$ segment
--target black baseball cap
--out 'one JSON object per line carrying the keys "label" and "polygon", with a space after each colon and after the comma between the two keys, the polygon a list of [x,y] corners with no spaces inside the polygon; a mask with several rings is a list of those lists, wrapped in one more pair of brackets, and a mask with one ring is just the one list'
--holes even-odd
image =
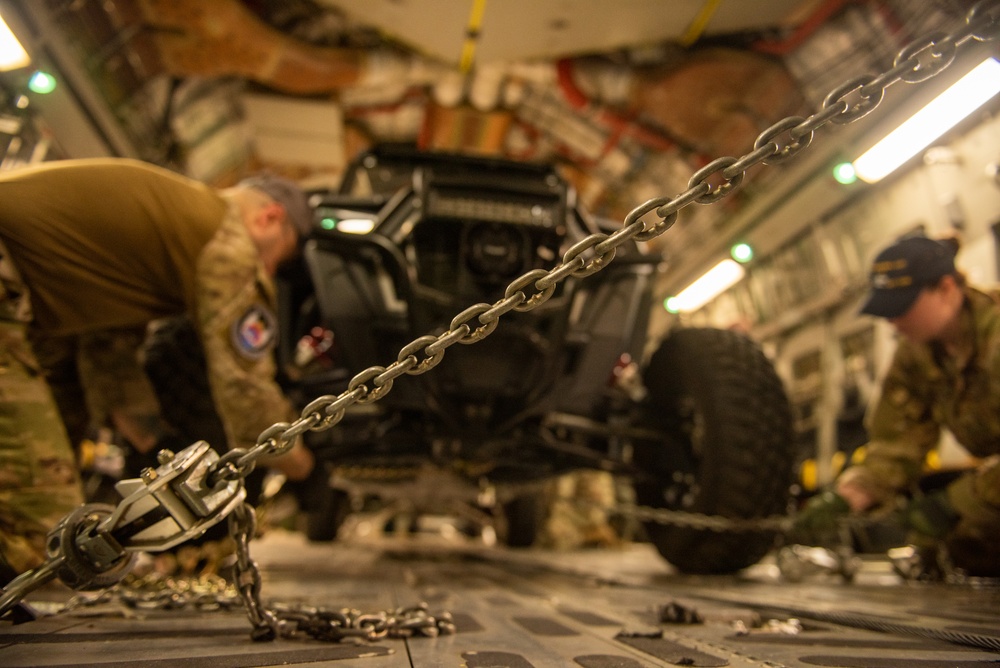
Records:
{"label": "black baseball cap", "polygon": [[249,177],[240,181],[238,186],[253,188],[264,193],[283,206],[285,210],[289,220],[302,238],[308,237],[313,230],[313,210],[304,191],[292,180],[271,173],[263,172]]}
{"label": "black baseball cap", "polygon": [[910,237],[898,241],[879,253],[873,263],[870,274],[870,291],[860,313],[886,318],[895,318],[903,315],[908,311],[924,288],[934,284],[943,277],[956,273],[953,251],[945,244],[927,237]]}

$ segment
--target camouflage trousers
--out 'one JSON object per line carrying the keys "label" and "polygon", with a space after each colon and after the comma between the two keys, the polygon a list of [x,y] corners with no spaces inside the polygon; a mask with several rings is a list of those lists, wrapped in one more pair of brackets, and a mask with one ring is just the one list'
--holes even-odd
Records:
{"label": "camouflage trousers", "polygon": [[150,452],[166,429],[160,416],[161,412],[156,393],[139,360],[147,329],[143,326],[101,330],[74,335],[51,336],[38,331],[29,331],[29,338],[36,360],[40,363],[68,431],[72,443],[78,443],[94,430],[104,427],[112,428],[140,452]]}
{"label": "camouflage trousers", "polygon": [[611,474],[602,471],[580,470],[561,476],[554,481],[548,515],[540,533],[539,542],[541,546],[556,549],[571,549],[583,547],[610,547],[620,543],[620,538],[610,522],[609,510],[616,504],[615,482]]}
{"label": "camouflage trousers", "polygon": [[994,455],[983,460],[975,470],[967,473],[947,487],[948,498],[961,518],[945,541],[955,565],[963,568],[973,575],[1000,577],[1000,497],[1000,455]]}
{"label": "camouflage trousers", "polygon": [[55,403],[25,336],[25,325],[19,322],[0,319],[0,565],[19,573],[37,566],[44,560],[45,535],[66,514],[83,503],[83,493],[72,449]]}

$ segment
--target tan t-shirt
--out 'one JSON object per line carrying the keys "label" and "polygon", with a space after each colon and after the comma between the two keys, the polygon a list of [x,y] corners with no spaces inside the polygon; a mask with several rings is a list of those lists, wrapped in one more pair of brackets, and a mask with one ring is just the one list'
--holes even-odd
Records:
{"label": "tan t-shirt", "polygon": [[155,318],[194,312],[196,264],[201,251],[219,229],[228,206],[221,196],[207,185],[141,161],[122,159],[63,160],[0,174],[0,236],[30,290],[35,327],[49,334],[72,334],[90,330],[143,324]]}
{"label": "tan t-shirt", "polygon": [[[34,314],[33,326],[50,335],[74,334],[143,325],[161,317],[187,314],[194,320],[203,344],[214,401],[226,429],[230,447],[252,447],[263,428],[292,417],[291,407],[276,384],[273,351],[277,330],[273,283],[266,275],[235,203],[204,184],[143,162],[116,158],[56,162],[0,175],[0,235],[29,290]],[[91,374],[109,373],[108,382],[120,381],[121,370],[96,368]]]}
{"label": "tan t-shirt", "polygon": [[204,347],[212,393],[230,443],[235,447],[252,448],[262,431],[276,423],[294,418],[291,407],[273,378],[276,373],[273,350],[278,332],[274,286],[258,260],[254,245],[234,206],[217,233],[204,249],[198,261],[197,311],[195,321]]}

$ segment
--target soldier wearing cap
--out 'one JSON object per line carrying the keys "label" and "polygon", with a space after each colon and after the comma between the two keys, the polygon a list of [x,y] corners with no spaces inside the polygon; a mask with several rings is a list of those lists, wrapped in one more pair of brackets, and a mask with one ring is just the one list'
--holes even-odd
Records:
{"label": "soldier wearing cap", "polygon": [[[288,179],[261,174],[222,191],[142,161],[123,159],[61,160],[0,174],[0,251],[6,267],[0,301],[0,578],[37,566],[43,556],[42,539],[52,524],[82,501],[70,440],[58,419],[48,381],[62,407],[73,405],[70,395],[80,391],[91,426],[111,426],[140,451],[158,451],[170,431],[161,421],[158,400],[137,356],[149,322],[182,314],[192,319],[204,348],[212,394],[230,447],[253,447],[263,429],[295,416],[275,380],[275,365],[271,351],[276,338],[274,275],[280,263],[296,254],[299,240],[311,227],[312,215],[304,193]],[[306,478],[313,468],[312,454],[299,442],[288,452],[265,462],[294,480]],[[72,436],[79,437],[80,423],[68,421]]]}
{"label": "soldier wearing cap", "polygon": [[[983,291],[968,285],[954,263],[957,242],[911,236],[895,243],[879,253],[871,269],[870,292],[860,312],[887,319],[900,335],[896,352],[883,382],[881,395],[868,416],[869,441],[863,461],[840,474],[832,489],[811,500],[802,513],[791,538],[801,538],[840,512],[861,513],[885,505],[902,494],[912,495],[904,513],[911,543],[919,550],[927,576],[945,567],[943,559],[973,575],[1000,576],[1000,293]],[[941,489],[921,493],[917,485],[926,455],[937,446],[942,429],[947,429],[981,463]]]}

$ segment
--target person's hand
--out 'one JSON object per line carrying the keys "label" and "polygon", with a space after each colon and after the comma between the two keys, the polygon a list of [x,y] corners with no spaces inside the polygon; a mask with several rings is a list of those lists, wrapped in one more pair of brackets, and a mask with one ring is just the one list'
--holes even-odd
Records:
{"label": "person's hand", "polygon": [[815,546],[834,546],[840,543],[839,523],[842,518],[849,514],[850,508],[846,500],[834,491],[827,490],[809,499],[795,517],[792,528],[786,537],[788,543]]}
{"label": "person's hand", "polygon": [[945,489],[913,498],[906,507],[904,514],[905,523],[909,529],[920,537],[927,538],[937,541],[943,539],[959,521],[960,517],[950,502]]}
{"label": "person's hand", "polygon": [[837,479],[834,489],[837,494],[845,500],[851,512],[863,512],[876,505],[876,500],[870,489],[856,476],[849,475],[854,469],[849,469],[847,474],[843,475]]}

